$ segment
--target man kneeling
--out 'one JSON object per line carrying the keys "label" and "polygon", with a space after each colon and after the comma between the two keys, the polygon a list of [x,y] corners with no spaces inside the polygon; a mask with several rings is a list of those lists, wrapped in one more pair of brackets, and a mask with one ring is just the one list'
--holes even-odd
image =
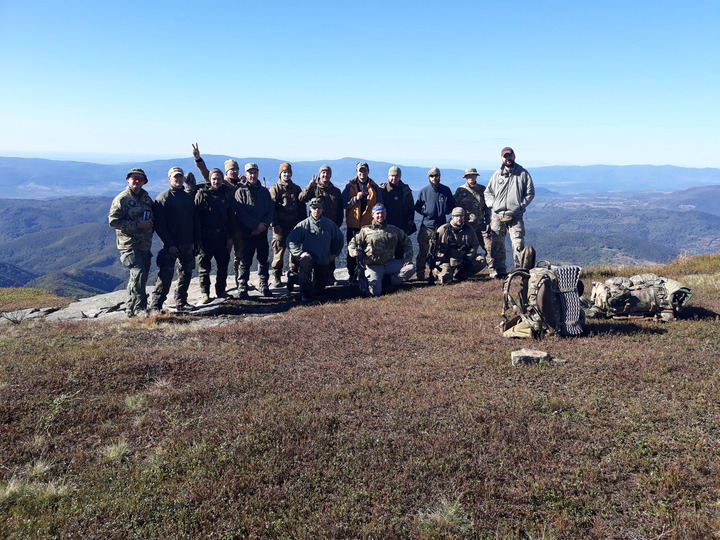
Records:
{"label": "man kneeling", "polygon": [[479,241],[473,228],[465,223],[465,211],[461,206],[453,209],[450,221],[438,228],[436,236],[433,240],[434,244],[430,251],[433,256],[433,260],[431,272],[431,281],[437,280],[441,284],[450,284],[454,278],[458,281],[463,281],[483,270],[487,265],[482,255],[478,256],[477,252],[479,245]]}
{"label": "man kneeling", "polygon": [[[301,289],[303,303],[311,301],[313,295],[321,295],[324,291],[332,270],[331,262],[340,254],[344,245],[344,239],[342,233],[336,224],[328,218],[322,216],[323,210],[323,199],[314,197],[310,202],[310,216],[297,224],[288,235],[287,244],[293,261],[297,263],[299,282]],[[290,271],[288,277],[288,289],[292,291],[295,278]]]}
{"label": "man kneeling", "polygon": [[372,296],[377,296],[381,294],[383,277],[387,275],[393,285],[398,285],[409,279],[415,272],[415,266],[411,263],[413,255],[412,243],[407,234],[401,229],[386,222],[387,211],[381,203],[373,207],[372,215],[373,221],[369,226],[365,226],[348,244],[348,251],[353,257],[357,257],[364,253],[366,267],[365,274],[369,283],[369,291]]}

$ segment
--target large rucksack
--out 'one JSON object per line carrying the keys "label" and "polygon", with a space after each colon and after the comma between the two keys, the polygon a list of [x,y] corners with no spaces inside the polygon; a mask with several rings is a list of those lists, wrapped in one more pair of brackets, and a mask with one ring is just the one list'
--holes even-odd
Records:
{"label": "large rucksack", "polygon": [[651,273],[644,273],[627,278],[621,277],[610,278],[604,282],[593,282],[593,286],[590,300],[592,305],[587,316],[602,316],[611,317],[626,316],[653,317],[664,320],[673,320],[691,298],[692,294],[691,290],[680,282]]}
{"label": "large rucksack", "polygon": [[578,266],[552,266],[542,261],[537,267],[530,269],[518,269],[511,272],[505,280],[503,290],[503,335],[507,337],[532,337],[539,339],[547,334],[556,333],[565,336],[576,336],[583,333],[584,313],[580,305],[581,286],[580,275],[582,269]]}

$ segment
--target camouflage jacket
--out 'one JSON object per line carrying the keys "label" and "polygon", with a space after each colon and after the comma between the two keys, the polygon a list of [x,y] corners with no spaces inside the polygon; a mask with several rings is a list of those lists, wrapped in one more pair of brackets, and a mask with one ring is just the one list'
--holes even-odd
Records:
{"label": "camouflage jacket", "polygon": [[491,212],[484,200],[485,186],[478,184],[472,187],[466,183],[457,189],[454,196],[457,205],[465,209],[467,215],[466,219],[468,224],[475,229],[484,228],[490,223],[491,217]]}
{"label": "camouflage jacket", "polygon": [[136,196],[129,187],[112,200],[108,218],[110,227],[116,229],[116,241],[118,249],[130,249],[134,248],[149,251],[152,245],[153,228],[137,229],[145,211],[151,220],[153,215],[153,202],[150,196],[144,189]]}
{"label": "camouflage jacket", "polygon": [[363,227],[360,232],[351,239],[348,245],[348,249],[351,253],[356,250],[361,250],[365,252],[365,261],[367,265],[383,265],[395,258],[410,262],[413,255],[412,243],[409,236],[401,229],[391,224],[374,222],[370,225]]}
{"label": "camouflage jacket", "polygon": [[285,230],[284,234],[288,234],[298,223],[307,217],[307,211],[305,206],[299,199],[301,188],[290,180],[286,183],[279,181],[269,189],[270,196],[275,205],[274,210],[274,216],[272,225],[281,227]]}
{"label": "camouflage jacket", "polygon": [[465,224],[461,227],[455,227],[450,222],[438,228],[437,235],[437,245],[436,260],[439,262],[446,262],[461,261],[464,259],[475,259],[479,245],[479,240],[474,230],[469,224]]}
{"label": "camouflage jacket", "polygon": [[323,203],[323,217],[329,218],[339,227],[342,225],[344,216],[342,198],[342,192],[330,181],[328,186],[323,186],[321,182],[317,181],[315,187],[307,187],[299,194],[299,200],[304,203],[308,203],[312,199],[316,197],[322,199]]}

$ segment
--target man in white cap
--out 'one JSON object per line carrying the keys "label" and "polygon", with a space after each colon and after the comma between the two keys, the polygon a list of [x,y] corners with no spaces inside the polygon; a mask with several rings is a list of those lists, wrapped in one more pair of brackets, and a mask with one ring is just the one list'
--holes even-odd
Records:
{"label": "man in white cap", "polygon": [[176,266],[178,274],[178,281],[175,291],[176,311],[181,312],[190,311],[195,308],[187,302],[187,294],[195,263],[195,254],[201,250],[201,236],[200,223],[194,202],[194,194],[184,189],[186,178],[181,167],[172,167],[168,173],[170,188],[158,195],[153,207],[155,229],[163,244],[156,260],[159,269],[158,276],[152,296],[150,312],[159,312],[168,294]]}

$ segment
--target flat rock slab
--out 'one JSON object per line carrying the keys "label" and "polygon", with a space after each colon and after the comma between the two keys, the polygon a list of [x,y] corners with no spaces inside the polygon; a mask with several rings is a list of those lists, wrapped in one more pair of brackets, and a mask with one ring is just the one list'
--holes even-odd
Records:
{"label": "flat rock slab", "polygon": [[532,364],[550,361],[553,359],[550,354],[544,351],[528,349],[522,349],[511,352],[511,361],[513,366],[517,366],[521,364]]}
{"label": "flat rock slab", "polygon": [[[126,290],[121,290],[77,300],[64,308],[29,309],[5,314],[0,320],[0,322],[17,322],[27,319],[43,318],[49,321],[127,320],[125,312]],[[198,316],[207,320],[194,320],[190,325],[205,326],[213,326],[235,322],[235,318],[227,316],[238,312],[238,308],[231,308],[236,294],[234,276],[228,276],[228,290],[231,297],[225,298],[213,298],[209,304],[201,304],[202,294],[197,276],[192,279],[188,291],[188,302],[196,307],[187,315]],[[248,301],[253,304],[252,309],[242,309],[244,316],[270,316],[275,308],[271,305],[264,305],[269,299],[262,297],[257,290],[259,279],[257,272],[252,272],[248,282],[250,286]],[[284,285],[278,288],[271,288],[276,300],[287,298],[289,301],[300,293],[297,286],[292,296]],[[174,281],[163,309],[170,313],[174,312],[173,292],[176,285]],[[336,279],[340,282],[348,282],[348,271],[344,268],[336,271]],[[214,292],[214,276],[212,276],[210,291]],[[153,287],[147,287],[148,297],[152,294]]]}

